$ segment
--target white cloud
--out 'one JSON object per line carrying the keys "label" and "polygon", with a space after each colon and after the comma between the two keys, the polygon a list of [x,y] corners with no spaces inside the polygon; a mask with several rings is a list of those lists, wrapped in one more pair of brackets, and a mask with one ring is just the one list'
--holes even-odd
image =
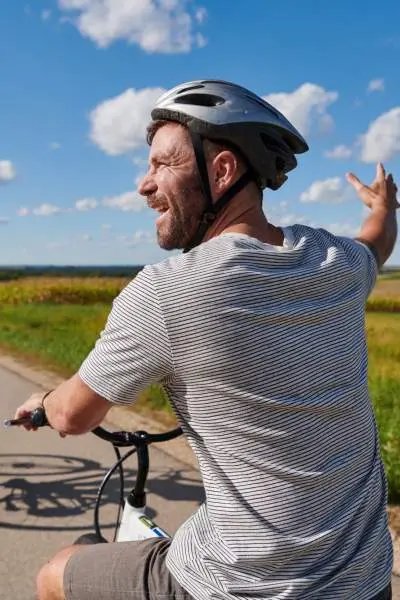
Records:
{"label": "white cloud", "polygon": [[148,163],[147,159],[140,156],[134,156],[132,160],[133,164],[138,167],[147,167]]}
{"label": "white cloud", "polygon": [[90,116],[91,128],[90,139],[109,155],[117,155],[137,149],[145,143],[146,128],[150,119],[150,113],[158,98],[166,91],[162,88],[146,88],[137,91],[131,88],[121,94],[103,102],[91,111]]}
{"label": "white cloud", "polygon": [[91,239],[93,239],[91,235],[86,233],[86,234],[83,235],[81,239],[83,240],[81,241],[88,242],[93,240]]}
{"label": "white cloud", "polygon": [[29,209],[25,207],[20,207],[22,208],[18,209],[17,214],[22,217],[23,217],[27,216],[30,212],[30,210]]}
{"label": "white cloud", "polygon": [[366,163],[375,163],[381,161],[387,161],[391,159],[400,152],[400,106],[394,108],[378,117],[375,121],[371,123],[366,133],[360,136],[359,143],[361,146],[360,159]]}
{"label": "white cloud", "polygon": [[61,10],[72,11],[79,14],[72,21],[82,35],[92,40],[98,47],[105,48],[117,40],[125,40],[131,44],[137,44],[145,51],[149,53],[157,52],[170,53],[188,52],[199,43],[193,31],[194,25],[202,22],[204,9],[198,8],[193,16],[187,9],[188,0],[58,0],[58,4]]}
{"label": "white cloud", "polygon": [[338,93],[335,91],[326,91],[323,87],[310,83],[305,83],[291,93],[275,93],[265,96],[264,99],[283,113],[286,118],[294,124],[303,135],[308,135],[315,121],[319,129],[325,132],[331,128],[334,123],[332,117],[327,111],[328,106],[338,99]]}
{"label": "white cloud", "polygon": [[146,231],[140,230],[135,232],[131,236],[123,235],[117,236],[117,240],[125,246],[128,247],[141,246],[151,244],[156,244],[156,237],[155,233],[151,231]]}
{"label": "white cloud", "polygon": [[132,237],[132,242],[135,243],[155,243],[156,239],[155,233],[154,232],[144,231],[139,230],[134,233]]}
{"label": "white cloud", "polygon": [[94,209],[98,206],[98,203],[96,199],[92,198],[85,198],[78,200],[75,202],[75,206],[78,211],[86,212],[87,211]]}
{"label": "white cloud", "polygon": [[135,177],[134,182],[135,185],[138,189],[140,184],[145,175],[145,173],[141,172]]}
{"label": "white cloud", "polygon": [[207,10],[203,7],[201,7],[197,9],[195,13],[195,18],[198,23],[201,24],[206,20],[207,16]]}
{"label": "white cloud", "polygon": [[57,213],[61,212],[61,208],[55,205],[49,204],[42,204],[38,207],[33,209],[32,212],[34,215],[41,216],[50,216]]}
{"label": "white cloud", "polygon": [[8,160],[0,160],[0,183],[3,182],[8,182],[12,180],[16,177],[16,171],[14,166],[12,162]]}
{"label": "white cloud", "polygon": [[57,142],[52,142],[50,145],[50,149],[55,150],[57,150],[61,148],[61,144]]}
{"label": "white cloud", "polygon": [[369,92],[380,91],[384,91],[385,88],[384,79],[380,78],[382,79],[374,79],[369,82],[367,90]]}
{"label": "white cloud", "polygon": [[46,245],[48,249],[56,251],[64,249],[66,247],[65,244],[57,242],[50,242]]}
{"label": "white cloud", "polygon": [[289,213],[281,215],[274,217],[274,223],[278,226],[285,227],[294,224],[294,223],[299,224],[309,224],[309,220],[302,215],[298,215],[294,213]]}
{"label": "white cloud", "polygon": [[348,184],[344,184],[343,180],[339,177],[335,177],[324,180],[318,180],[312,183],[311,186],[300,195],[300,202],[307,203],[315,203],[319,202],[332,204],[344,202],[350,198],[352,194],[352,190]]}
{"label": "white cloud", "polygon": [[109,224],[102,224],[102,230],[107,231],[109,231],[111,229],[111,225]]}
{"label": "white cloud", "polygon": [[196,36],[196,42],[198,47],[201,48],[202,48],[206,46],[208,42],[207,38],[202,35],[201,33],[197,33]]}
{"label": "white cloud", "polygon": [[0,225],[4,225],[8,224],[9,220],[7,217],[0,217]]}
{"label": "white cloud", "polygon": [[351,157],[352,153],[352,149],[344,145],[338,145],[330,151],[327,151],[324,153],[326,157],[336,159],[345,159]]}
{"label": "white cloud", "polygon": [[41,17],[43,21],[45,21],[49,19],[51,15],[52,11],[48,9],[44,9],[46,10],[42,10]]}
{"label": "white cloud", "polygon": [[136,192],[132,191],[133,192],[128,192],[112,197],[108,197],[103,200],[103,205],[126,212],[130,211],[135,212],[139,212],[145,209],[147,206],[145,202],[145,199]]}
{"label": "white cloud", "polygon": [[332,223],[324,226],[324,230],[325,229],[329,231],[335,235],[349,237],[354,237],[359,233],[360,227],[355,226],[350,223],[346,222],[344,223]]}

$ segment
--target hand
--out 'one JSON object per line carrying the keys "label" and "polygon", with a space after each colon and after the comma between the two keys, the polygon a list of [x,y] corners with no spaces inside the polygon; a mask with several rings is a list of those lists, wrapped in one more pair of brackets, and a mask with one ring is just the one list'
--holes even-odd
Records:
{"label": "hand", "polygon": [[[17,419],[28,416],[37,408],[44,408],[42,403],[45,393],[41,392],[37,392],[32,394],[26,402],[18,408],[15,414],[14,418]],[[23,425],[24,428],[29,431],[36,431],[38,428],[28,423]],[[62,432],[59,432],[60,437],[65,438],[66,434]]]}
{"label": "hand", "polygon": [[375,179],[370,186],[363,184],[353,173],[347,173],[346,177],[349,182],[354,188],[360,198],[368,208],[372,209],[379,208],[383,208],[387,210],[396,210],[400,205],[396,198],[397,192],[397,186],[393,179],[392,173],[386,176],[385,170],[382,164],[378,162]]}
{"label": "hand", "polygon": [[[15,414],[14,418],[17,419],[30,416],[31,413],[36,409],[42,407],[42,401],[44,394],[43,392],[37,392],[32,394],[26,402],[18,408]],[[36,431],[38,428],[28,423],[23,425],[26,430],[31,431],[31,430]]]}

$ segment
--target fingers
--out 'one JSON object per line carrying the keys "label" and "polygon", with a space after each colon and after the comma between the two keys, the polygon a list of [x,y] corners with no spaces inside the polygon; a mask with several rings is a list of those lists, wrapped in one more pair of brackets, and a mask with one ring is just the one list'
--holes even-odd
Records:
{"label": "fingers", "polygon": [[357,192],[366,187],[353,173],[346,173],[346,177],[349,182],[350,183],[351,183],[356,190]]}
{"label": "fingers", "polygon": [[395,182],[391,173],[389,173],[386,178],[386,181],[393,186],[396,191],[397,191],[397,184]]}
{"label": "fingers", "polygon": [[385,180],[385,170],[383,164],[379,162],[377,165],[376,172],[376,180],[382,182]]}

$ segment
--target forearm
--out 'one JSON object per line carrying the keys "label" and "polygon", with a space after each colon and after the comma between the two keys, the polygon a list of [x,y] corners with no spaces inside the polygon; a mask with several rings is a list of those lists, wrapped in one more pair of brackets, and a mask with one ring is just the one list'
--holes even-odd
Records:
{"label": "forearm", "polygon": [[363,224],[360,233],[356,239],[373,246],[378,254],[379,260],[379,266],[382,266],[390,256],[396,243],[397,233],[397,228],[396,209],[383,207],[373,208]]}
{"label": "forearm", "polygon": [[96,394],[83,382],[77,374],[72,377],[60,385],[47,396],[43,402],[47,418],[51,426],[58,431],[71,435],[76,435],[83,434],[90,431],[101,423],[112,404]]}

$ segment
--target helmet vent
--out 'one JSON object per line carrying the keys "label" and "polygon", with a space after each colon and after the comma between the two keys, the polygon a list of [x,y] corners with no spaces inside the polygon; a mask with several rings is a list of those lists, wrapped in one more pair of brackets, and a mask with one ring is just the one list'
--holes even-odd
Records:
{"label": "helmet vent", "polygon": [[225,103],[225,99],[219,96],[211,94],[192,93],[182,96],[180,95],[174,99],[174,102],[180,104],[196,105],[199,106],[214,107]]}
{"label": "helmet vent", "polygon": [[197,85],[193,85],[189,87],[186,87],[180,90],[179,91],[179,95],[186,93],[186,92],[198,89],[203,89],[205,86],[203,84],[199,84]]}

